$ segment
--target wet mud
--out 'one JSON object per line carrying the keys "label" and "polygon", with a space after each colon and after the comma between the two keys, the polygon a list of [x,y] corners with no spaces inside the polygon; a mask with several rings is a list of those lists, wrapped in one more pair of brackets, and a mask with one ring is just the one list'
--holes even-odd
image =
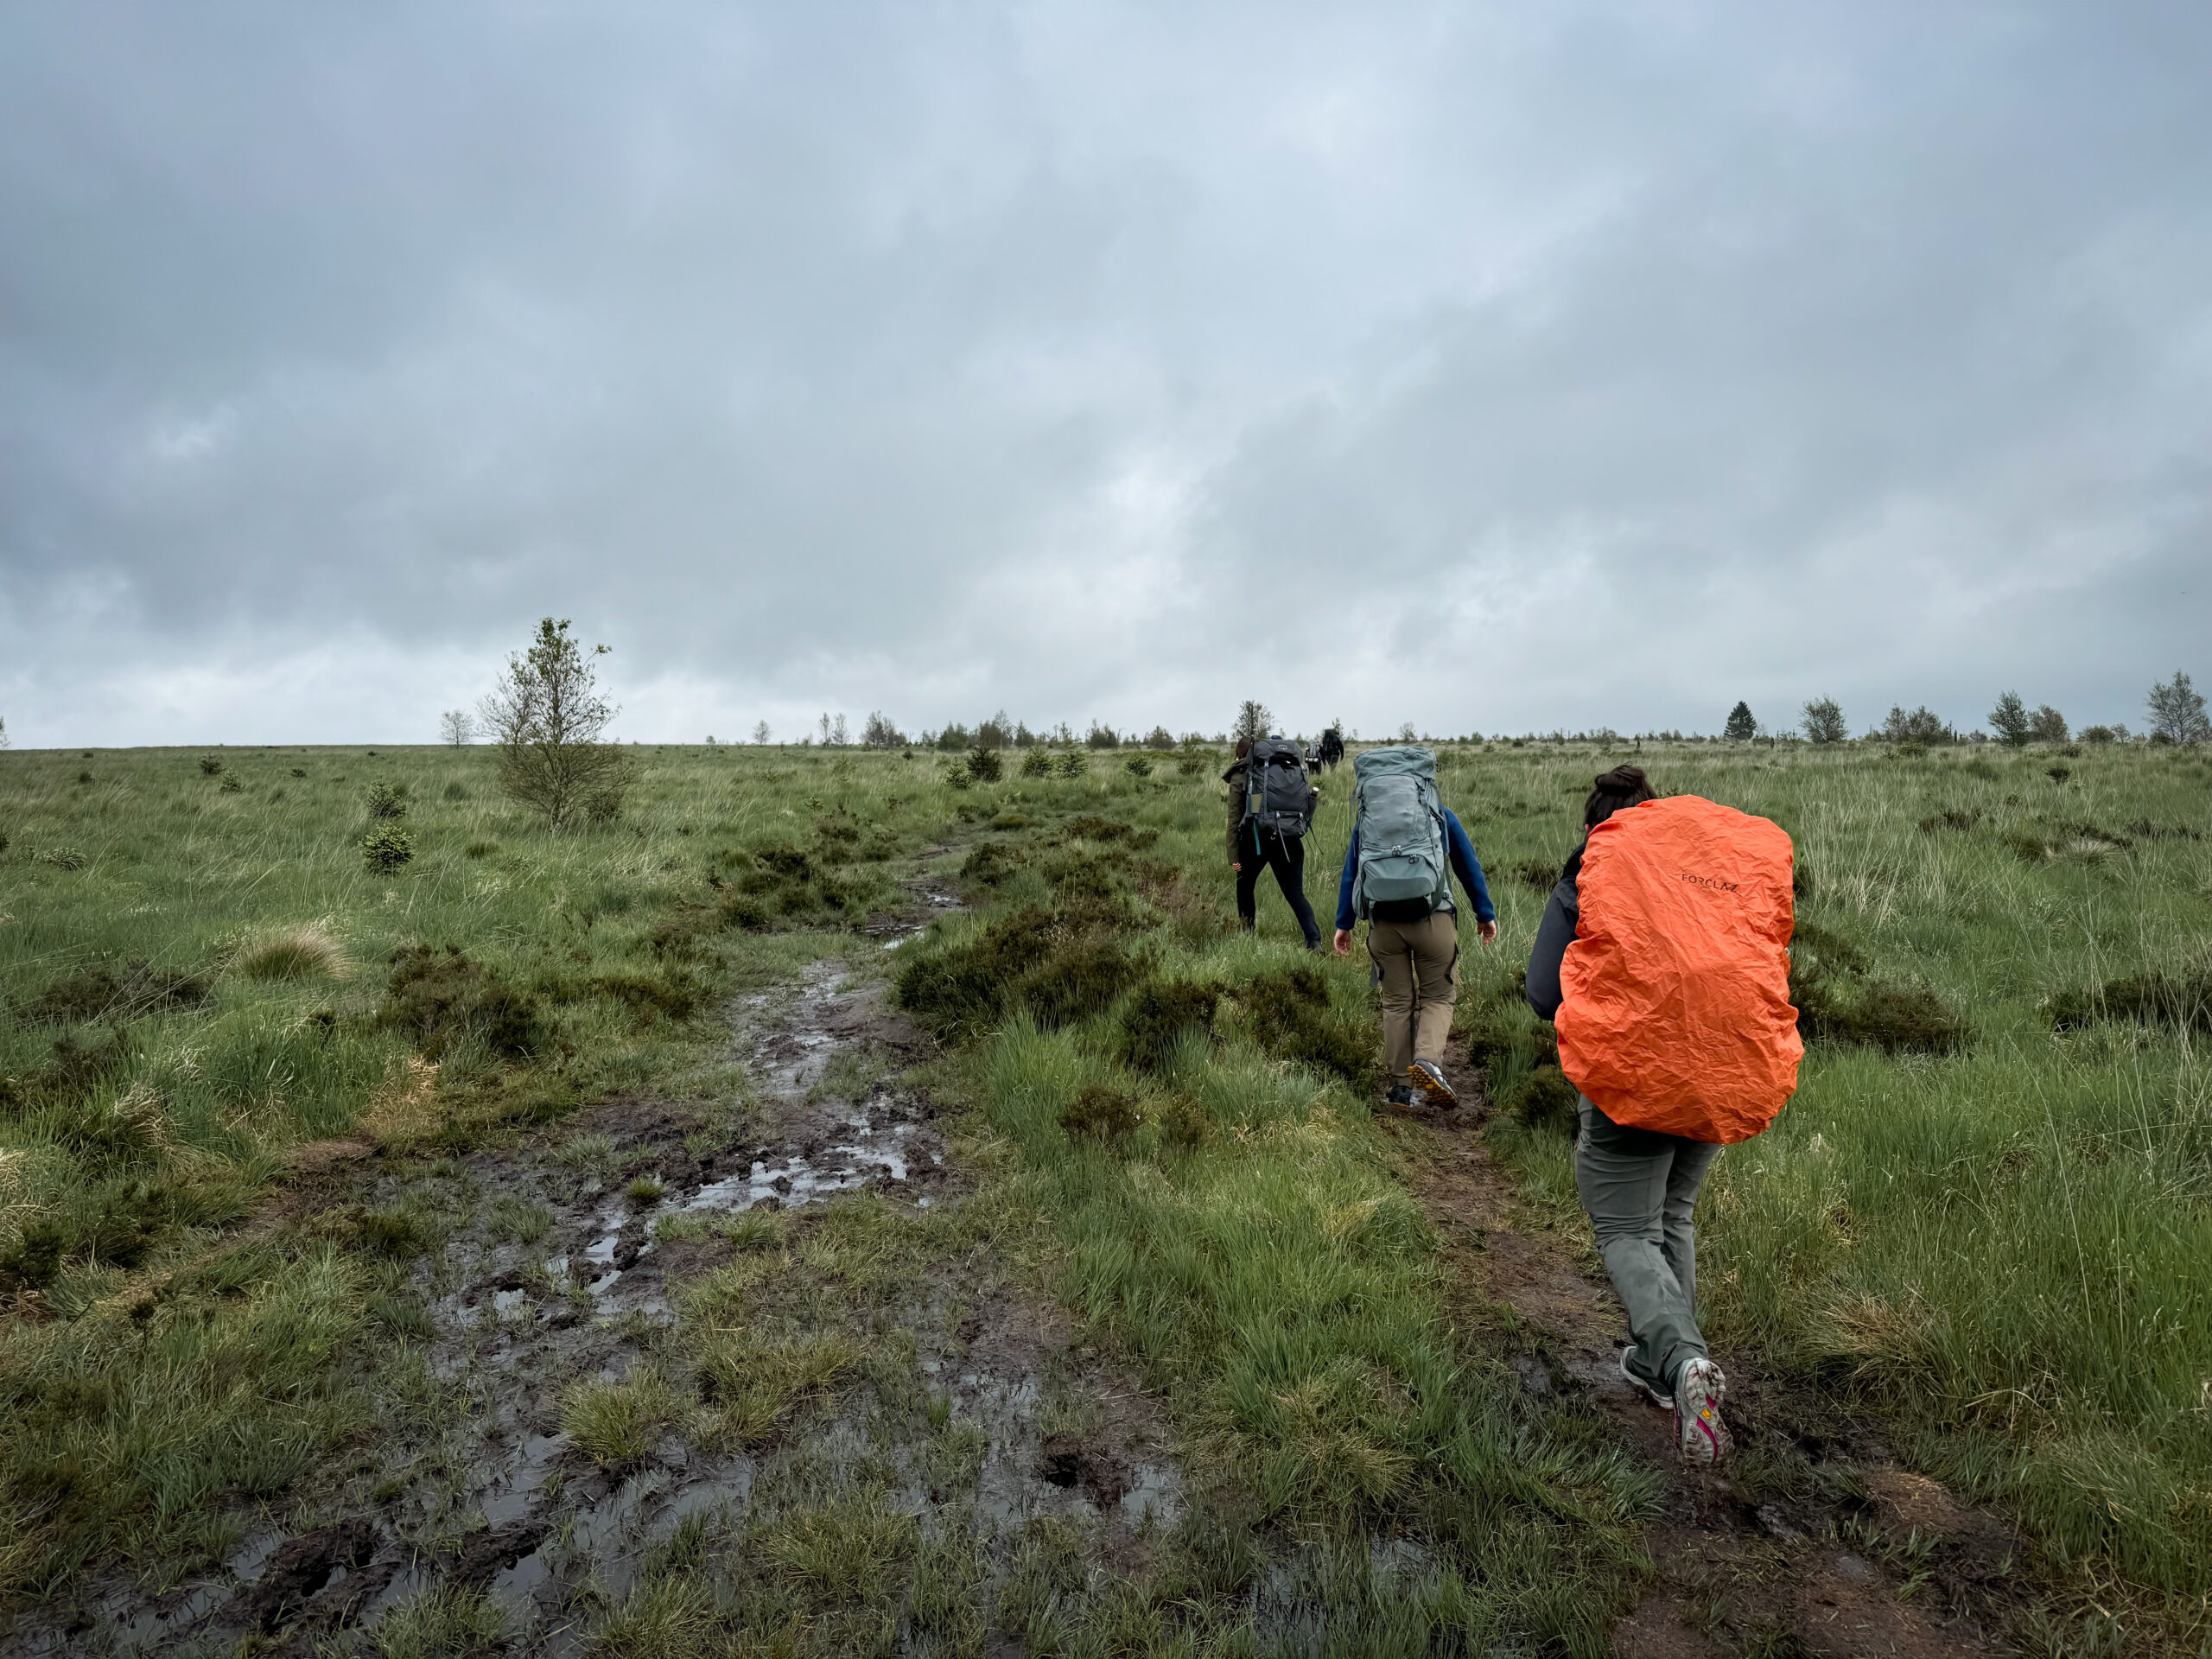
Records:
{"label": "wet mud", "polygon": [[1453,1316],[1475,1344],[1503,1352],[1524,1393],[1603,1415],[1663,1483],[1661,1512],[1646,1537],[1656,1572],[1641,1604],[1614,1628],[1611,1650],[1619,1659],[1705,1659],[1750,1651],[1912,1659],[1958,1659],[2013,1651],[2001,1634],[2025,1603],[2017,1536],[2001,1518],[1960,1505],[1939,1483],[1898,1466],[1876,1429],[1810,1391],[1763,1373],[1755,1358],[1724,1355],[1729,1386],[1726,1409],[1738,1454],[1719,1471],[1687,1469],[1676,1455],[1671,1414],[1630,1387],[1618,1368],[1627,1323],[1599,1266],[1584,1263],[1573,1243],[1531,1214],[1480,1138],[1478,1111],[1447,1117],[1414,1109],[1386,1119],[1409,1186],[1440,1230],[1455,1281]]}
{"label": "wet mud", "polygon": [[[149,1654],[367,1652],[381,1622],[429,1592],[479,1591],[499,1605],[509,1652],[558,1655],[587,1650],[596,1614],[622,1600],[647,1558],[690,1517],[707,1516],[734,1548],[764,1489],[836,1488],[854,1468],[896,1471],[888,1502],[931,1535],[972,1539],[987,1575],[1011,1560],[1022,1533],[1041,1516],[1081,1529],[1101,1560],[1139,1556],[1182,1512],[1182,1475],[1155,1401],[1071,1333],[1067,1318],[975,1249],[936,1265],[893,1306],[873,1310],[868,1381],[841,1389],[786,1433],[734,1451],[671,1424],[648,1453],[618,1472],[594,1465],[563,1431],[562,1401],[581,1382],[617,1382],[671,1344],[686,1289],[732,1259],[729,1222],[757,1212],[799,1239],[839,1198],[863,1192],[916,1218],[957,1204],[973,1185],[931,1099],[906,1077],[931,1046],[887,1002],[882,982],[824,961],[791,986],[741,999],[729,1013],[745,1097],[700,1106],[645,1099],[610,1101],[550,1129],[542,1142],[395,1170],[348,1150],[313,1161],[333,1200],[465,1217],[413,1273],[422,1317],[412,1351],[380,1387],[410,1396],[386,1444],[369,1446],[279,1506],[238,1516],[241,1541],[222,1568],[154,1595],[134,1581],[85,1582],[0,1639],[5,1655]],[[951,895],[922,892],[912,912],[874,921],[875,950],[902,943]]]}

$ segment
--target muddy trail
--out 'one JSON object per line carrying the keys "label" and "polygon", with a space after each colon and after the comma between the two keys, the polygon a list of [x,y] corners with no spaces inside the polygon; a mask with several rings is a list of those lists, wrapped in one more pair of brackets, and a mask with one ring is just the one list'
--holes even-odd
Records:
{"label": "muddy trail", "polygon": [[576,1115],[529,1144],[398,1168],[339,1161],[312,1177],[314,1202],[435,1219],[444,1236],[413,1268],[413,1297],[396,1318],[414,1347],[375,1446],[248,1522],[223,1568],[152,1592],[137,1582],[86,1582],[17,1626],[0,1651],[22,1655],[415,1652],[422,1632],[473,1618],[503,1633],[505,1652],[576,1653],[665,1592],[675,1567],[730,1552],[799,1566],[756,1586],[766,1616],[849,1621],[853,1647],[912,1647],[903,1614],[838,1578],[871,1570],[865,1548],[833,1572],[798,1554],[810,1538],[881,1535],[892,1554],[938,1554],[957,1591],[933,1615],[970,1647],[1039,1541],[1078,1538],[1092,1560],[1136,1561],[1182,1508],[1179,1466],[1155,1405],[1135,1381],[1072,1337],[1065,1314],[1007,1279],[990,1250],[944,1221],[972,1180],[929,1096],[906,1076],[931,1047],[890,1006],[874,961],[920,924],[892,917],[788,987],[741,998],[730,1009],[730,1058],[742,1067],[743,1098],[698,1104],[617,1099]]}
{"label": "muddy trail", "polygon": [[1876,1431],[1811,1392],[1762,1373],[1754,1356],[1722,1355],[1729,1381],[1726,1412],[1738,1452],[1719,1471],[1688,1470],[1675,1459],[1670,1414],[1635,1393],[1618,1373],[1618,1354],[1629,1339],[1625,1319],[1594,1256],[1583,1265],[1572,1242],[1532,1211],[1482,1140],[1478,1108],[1453,1118],[1413,1108],[1381,1120],[1401,1151],[1403,1176],[1442,1236],[1454,1283],[1452,1313],[1469,1344],[1506,1354],[1525,1394],[1599,1414],[1662,1481],[1662,1509],[1644,1539],[1656,1570],[1640,1605],[1614,1628],[1611,1650],[1620,1659],[1706,1659],[1742,1654],[1952,1659],[2013,1652],[2000,1633],[2022,1611],[2027,1590],[2015,1574],[2021,1547],[2008,1523],[1959,1504],[1939,1483],[1897,1466]]}

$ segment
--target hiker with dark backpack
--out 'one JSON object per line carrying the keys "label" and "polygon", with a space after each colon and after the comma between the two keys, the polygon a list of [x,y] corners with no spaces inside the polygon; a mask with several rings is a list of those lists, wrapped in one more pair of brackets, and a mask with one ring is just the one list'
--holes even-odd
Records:
{"label": "hiker with dark backpack", "polygon": [[1236,757],[1223,777],[1229,785],[1228,854],[1231,868],[1237,876],[1236,906],[1242,925],[1248,932],[1257,929],[1256,885],[1262,872],[1271,869],[1299,924],[1308,950],[1319,950],[1321,934],[1304,889],[1304,836],[1309,830],[1318,791],[1309,782],[1304,754],[1295,741],[1263,736],[1237,741]]}
{"label": "hiker with dark backpack", "polygon": [[1657,798],[1642,769],[1626,765],[1599,777],[1586,804],[1584,840],[1568,859],[1540,925],[1525,982],[1531,1008],[1556,1024],[1561,1068],[1580,1090],[1575,1182],[1635,1339],[1620,1356],[1622,1377],[1644,1399],[1673,1408],[1677,1451],[1688,1463],[1711,1465],[1732,1449],[1720,1411],[1726,1382],[1697,1324],[1694,1217],[1699,1190],[1721,1147],[1763,1132],[1794,1090],[1802,1048],[1786,988],[1793,915],[1791,841],[1777,824],[1693,796]]}
{"label": "hiker with dark backpack", "polygon": [[1480,864],[1465,830],[1437,793],[1434,753],[1427,748],[1402,747],[1367,750],[1354,759],[1354,826],[1340,881],[1334,946],[1338,956],[1349,956],[1355,919],[1369,921],[1369,950],[1380,995],[1391,1103],[1411,1104],[1416,1090],[1433,1105],[1454,1106],[1458,1098],[1441,1066],[1458,992],[1459,930],[1451,880],[1456,873],[1474,908],[1479,937],[1487,944],[1497,937],[1495,912]]}

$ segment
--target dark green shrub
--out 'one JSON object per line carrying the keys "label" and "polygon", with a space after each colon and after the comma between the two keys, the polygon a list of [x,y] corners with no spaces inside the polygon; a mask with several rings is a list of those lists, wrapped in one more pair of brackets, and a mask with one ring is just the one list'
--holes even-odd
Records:
{"label": "dark green shrub", "polygon": [[369,785],[364,794],[365,810],[371,820],[396,821],[404,817],[407,811],[404,785],[391,781],[377,781]]}
{"label": "dark green shrub", "polygon": [[1122,1012],[1118,1048],[1122,1059],[1136,1069],[1156,1071],[1166,1069],[1184,1035],[1197,1033],[1211,1036],[1222,994],[1217,987],[1200,982],[1151,979],[1138,987]]}
{"label": "dark green shrub", "polygon": [[1021,860],[1003,842],[985,842],[974,849],[963,862],[960,872],[962,879],[988,887],[999,886],[1021,865]]}
{"label": "dark green shrub", "polygon": [[361,842],[365,865],[372,874],[385,875],[394,874],[412,860],[415,854],[411,837],[406,830],[398,824],[387,823],[371,831]]}
{"label": "dark green shrub", "polygon": [[1301,963],[1274,972],[1255,976],[1238,994],[1245,1026],[1255,1042],[1272,1056],[1302,1065],[1321,1073],[1341,1077],[1356,1088],[1371,1087],[1380,1080],[1379,1035],[1371,1019],[1337,1012],[1331,1002],[1326,976],[1314,965]]}
{"label": "dark green shrub", "polygon": [[1021,983],[1021,999],[1041,1026],[1055,1028],[1074,1024],[1106,1008],[1144,973],[1143,966],[1115,941],[1104,938],[1079,938],[1065,944]]}
{"label": "dark green shrub", "polygon": [[1089,1141],[1108,1146],[1119,1146],[1141,1124],[1141,1115],[1135,1099],[1124,1092],[1098,1084],[1087,1084],[1077,1090],[1059,1113],[1058,1124],[1072,1139]]}
{"label": "dark green shrub", "polygon": [[624,1004],[645,1018],[663,1018],[679,1023],[690,1020],[697,1011],[702,995],[700,985],[680,969],[670,976],[619,972],[596,976],[590,982],[592,990]]}
{"label": "dark green shrub", "polygon": [[988,925],[978,936],[966,942],[914,957],[904,965],[896,985],[899,1004],[944,1035],[970,1034],[993,1023],[1020,982],[1050,953],[1060,932],[1058,917],[1039,906],[1027,906]]}
{"label": "dark green shrub", "polygon": [[56,980],[22,1011],[25,1019],[35,1024],[79,1024],[98,1020],[118,1021],[154,1013],[198,1009],[213,999],[209,981],[204,976],[154,968],[142,959],[129,963],[118,972],[105,968],[80,970]]}
{"label": "dark green shrub", "polygon": [[213,756],[201,756],[197,763],[202,775],[213,776],[219,774],[223,769],[223,762],[219,758]]}
{"label": "dark green shrub", "polygon": [[1024,757],[1019,774],[1025,779],[1044,779],[1052,776],[1054,772],[1053,757],[1050,752],[1040,747],[1032,747]]}
{"label": "dark green shrub", "polygon": [[1125,762],[1125,771],[1139,779],[1150,777],[1154,765],[1150,758],[1141,754],[1130,757]]}
{"label": "dark green shrub", "polygon": [[2061,1032],[2081,1029],[2097,1020],[2126,1020],[2212,1033],[2212,973],[2171,975],[2155,972],[2110,981],[2093,988],[2057,993],[2045,1001],[2044,1011],[2055,1029]]}
{"label": "dark green shrub", "polygon": [[1970,1027],[1928,986],[1900,982],[1866,979],[1855,994],[1838,994],[1835,980],[1815,962],[1793,960],[1789,995],[1798,1011],[1798,1028],[1804,1040],[1872,1046],[1891,1055],[1905,1052],[1951,1053],[1965,1048],[1971,1036]]}
{"label": "dark green shrub", "polygon": [[1071,779],[1081,778],[1086,774],[1089,764],[1087,753],[1081,750],[1071,749],[1059,753],[1055,763],[1058,775],[1063,779]]}
{"label": "dark green shrub", "polygon": [[435,1059],[464,1039],[474,1039],[493,1054],[507,1058],[524,1058],[543,1052],[549,1037],[537,1003],[449,944],[442,950],[419,945],[400,949],[391,958],[393,970],[376,1021],[380,1027],[408,1031],[423,1053]]}
{"label": "dark green shrub", "polygon": [[1556,1064],[1541,1064],[1530,1068],[1510,1087],[1500,1103],[1500,1109],[1515,1120],[1533,1127],[1573,1136],[1578,1130],[1580,1092]]}
{"label": "dark green shrub", "polygon": [[970,751],[965,758],[966,770],[970,782],[988,784],[1001,781],[1003,774],[1003,761],[997,749],[979,747]]}

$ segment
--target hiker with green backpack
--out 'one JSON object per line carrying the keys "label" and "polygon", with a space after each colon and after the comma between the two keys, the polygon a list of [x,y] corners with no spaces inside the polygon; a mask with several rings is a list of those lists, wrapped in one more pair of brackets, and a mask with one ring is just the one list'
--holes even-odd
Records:
{"label": "hiker with green backpack", "polygon": [[1354,826],[1341,878],[1334,944],[1338,956],[1349,956],[1355,918],[1368,920],[1369,950],[1380,990],[1390,1102],[1411,1104],[1416,1090],[1432,1105],[1452,1107],[1459,1098],[1444,1075],[1442,1061],[1458,992],[1459,926],[1451,880],[1455,873],[1473,905],[1479,937],[1487,944],[1497,937],[1495,912],[1478,859],[1463,826],[1438,795],[1433,751],[1410,746],[1366,750],[1354,759]]}

